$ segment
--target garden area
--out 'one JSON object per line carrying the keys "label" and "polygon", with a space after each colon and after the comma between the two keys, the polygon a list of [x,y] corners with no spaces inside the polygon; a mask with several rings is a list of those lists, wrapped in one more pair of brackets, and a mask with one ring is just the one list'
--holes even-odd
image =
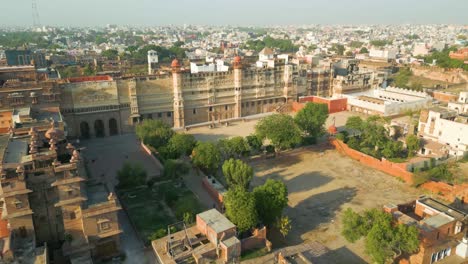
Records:
{"label": "garden area", "polygon": [[[146,179],[146,172],[137,164],[132,164],[126,163],[118,173],[119,181],[118,191],[121,201],[127,212],[132,223],[145,243],[148,244],[153,240],[160,238],[167,235],[167,227],[171,224],[182,221],[187,225],[193,224],[195,219],[195,215],[204,210],[195,196],[185,185],[183,181],[175,177],[173,178],[168,177],[154,178],[148,181]],[[187,173],[189,170],[182,170],[182,173]],[[179,169],[185,167],[177,164]],[[172,228],[171,232],[178,231]]]}

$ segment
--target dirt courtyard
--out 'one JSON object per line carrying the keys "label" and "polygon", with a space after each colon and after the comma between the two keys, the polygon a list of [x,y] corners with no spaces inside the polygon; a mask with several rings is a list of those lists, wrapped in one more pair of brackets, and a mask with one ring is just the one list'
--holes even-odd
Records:
{"label": "dirt courtyard", "polygon": [[311,149],[284,155],[275,159],[258,161],[251,164],[255,169],[255,175],[252,185],[256,186],[262,184],[267,178],[280,179],[286,183],[289,193],[289,205],[285,212],[292,220],[292,229],[287,238],[287,244],[294,245],[302,242],[319,241],[336,252],[343,261],[342,263],[365,263],[371,260],[365,255],[362,241],[355,244],[348,243],[340,234],[342,212],[349,207],[357,211],[362,211],[369,208],[380,208],[386,204],[392,203],[396,204],[409,201],[418,197],[421,193],[391,176],[364,166],[358,162],[340,154],[334,149],[323,150]]}

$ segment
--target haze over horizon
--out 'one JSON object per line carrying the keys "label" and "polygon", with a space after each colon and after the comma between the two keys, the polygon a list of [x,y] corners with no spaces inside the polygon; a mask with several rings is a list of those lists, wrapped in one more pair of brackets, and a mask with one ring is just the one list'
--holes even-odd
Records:
{"label": "haze over horizon", "polygon": [[[78,1],[64,0],[36,0],[41,23],[43,25],[76,26],[102,26],[107,24],[152,26],[173,24],[238,25],[291,25],[314,24],[463,24],[468,25],[468,1],[452,0],[395,0],[391,2],[382,0],[336,0],[332,3],[321,0],[301,0],[289,1],[267,0],[239,0],[235,1],[221,0],[181,0],[177,1],[143,0],[82,0]],[[21,0],[2,4],[2,16],[0,20],[0,26],[32,26],[32,15],[31,0]]]}

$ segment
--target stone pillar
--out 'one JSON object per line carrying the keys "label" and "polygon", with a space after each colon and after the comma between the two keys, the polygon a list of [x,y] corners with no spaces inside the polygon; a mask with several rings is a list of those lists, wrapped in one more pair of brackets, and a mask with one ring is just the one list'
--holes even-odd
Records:
{"label": "stone pillar", "polygon": [[242,67],[241,58],[237,55],[234,59],[233,63],[234,71],[234,81],[235,97],[234,118],[240,118],[242,115]]}
{"label": "stone pillar", "polygon": [[293,68],[292,70],[292,65],[285,65],[284,69],[283,80],[284,82],[283,95],[286,100],[286,104],[288,102],[290,89],[291,89],[292,79],[292,74]]}
{"label": "stone pillar", "polygon": [[174,100],[173,101],[173,107],[174,115],[173,113],[174,123],[174,128],[181,128],[185,127],[184,116],[184,104],[182,92],[182,78],[181,67],[178,60],[174,58],[171,65],[172,69],[173,85]]}

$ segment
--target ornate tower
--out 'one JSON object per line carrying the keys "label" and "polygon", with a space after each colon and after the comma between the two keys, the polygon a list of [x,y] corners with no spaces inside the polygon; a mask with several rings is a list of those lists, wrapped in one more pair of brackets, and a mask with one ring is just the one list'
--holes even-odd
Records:
{"label": "ornate tower", "polygon": [[242,65],[241,58],[240,56],[236,56],[233,61],[234,73],[234,81],[235,97],[235,101],[234,118],[240,118],[242,115],[242,111],[241,107],[242,103]]}
{"label": "ornate tower", "polygon": [[184,105],[182,91],[182,76],[180,62],[176,59],[174,59],[171,64],[172,69],[173,85],[174,100],[173,104],[174,114],[174,128],[182,128],[185,126],[184,119]]}

